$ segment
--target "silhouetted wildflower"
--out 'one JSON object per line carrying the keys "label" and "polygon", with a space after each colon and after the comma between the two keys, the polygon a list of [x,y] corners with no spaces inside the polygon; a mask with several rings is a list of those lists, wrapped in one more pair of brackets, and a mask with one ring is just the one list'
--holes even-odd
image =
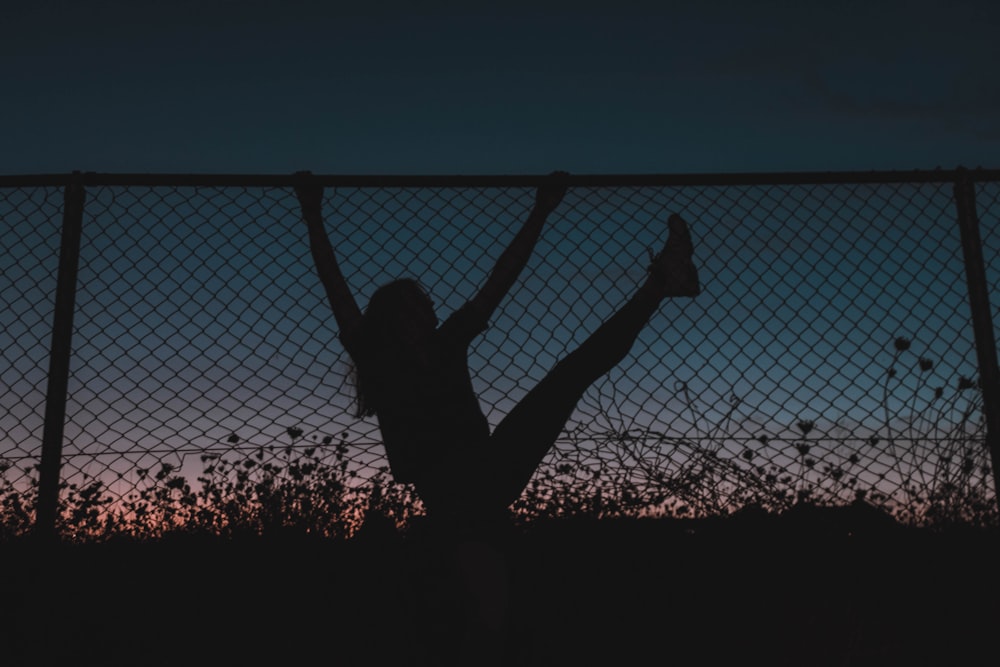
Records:
{"label": "silhouetted wildflower", "polygon": [[239,442],[239,438],[236,434],[232,434],[227,438],[227,442],[231,444],[235,444]]}
{"label": "silhouetted wildflower", "polygon": [[293,441],[303,435],[303,429],[296,427],[288,427],[285,432],[291,437]]}
{"label": "silhouetted wildflower", "polygon": [[805,444],[796,444],[795,447],[799,454],[804,457],[808,454],[810,450],[810,446]]}
{"label": "silhouetted wildflower", "polygon": [[814,426],[814,422],[811,420],[802,420],[797,423],[797,425],[803,436],[805,436],[812,430]]}
{"label": "silhouetted wildflower", "polygon": [[958,383],[958,388],[960,391],[975,388],[976,385],[974,381],[964,376],[960,376]]}
{"label": "silhouetted wildflower", "polygon": [[921,371],[928,371],[932,369],[933,363],[931,359],[923,357],[920,357],[918,361],[919,365]]}
{"label": "silhouetted wildflower", "polygon": [[910,340],[904,337],[897,337],[894,342],[894,346],[896,350],[900,352],[907,351],[910,347]]}
{"label": "silhouetted wildflower", "polygon": [[934,395],[935,399],[940,399],[943,395],[944,388],[942,387],[937,387],[934,391]]}

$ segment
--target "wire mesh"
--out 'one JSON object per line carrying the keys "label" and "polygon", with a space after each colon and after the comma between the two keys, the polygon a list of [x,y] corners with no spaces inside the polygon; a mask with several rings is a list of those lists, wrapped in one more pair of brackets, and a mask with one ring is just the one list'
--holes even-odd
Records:
{"label": "wire mesh", "polygon": [[40,457],[41,432],[43,425],[53,307],[60,240],[60,219],[63,200],[61,189],[41,187],[2,191],[0,214],[4,227],[0,240],[0,252],[3,258],[3,271],[0,280],[0,300],[3,310],[0,339],[0,461],[0,509],[4,516],[0,526],[0,533],[25,531],[32,525],[34,513],[36,470]]}
{"label": "wire mesh", "polygon": [[[563,513],[714,515],[753,505],[779,510],[799,501],[845,504],[861,498],[912,522],[940,518],[970,520],[992,512],[992,486],[961,247],[950,183],[708,184],[703,185],[572,187],[548,223],[528,265],[470,354],[470,370],[485,413],[492,426],[560,359],[625,302],[645,277],[649,251],[661,247],[671,212],[686,217],[693,233],[703,293],[694,299],[666,300],[640,336],[627,360],[590,388],[515,509],[524,518]],[[112,530],[154,531],[201,522],[223,529],[253,505],[257,522],[296,523],[303,515],[337,517],[322,530],[348,532],[374,504],[401,520],[421,510],[419,500],[389,477],[376,422],[353,417],[350,365],[310,258],[305,228],[291,189],[270,187],[101,185],[87,188],[63,458],[63,521],[84,534]],[[327,230],[348,281],[362,306],[377,286],[397,277],[416,277],[429,291],[442,318],[472,297],[530,210],[535,192],[529,187],[328,187],[324,204]],[[0,439],[5,503],[30,501],[39,448],[62,198],[55,189],[20,187],[3,190],[1,246],[8,258],[0,288],[4,311]],[[991,302],[1000,303],[997,183],[979,185],[978,199]]]}

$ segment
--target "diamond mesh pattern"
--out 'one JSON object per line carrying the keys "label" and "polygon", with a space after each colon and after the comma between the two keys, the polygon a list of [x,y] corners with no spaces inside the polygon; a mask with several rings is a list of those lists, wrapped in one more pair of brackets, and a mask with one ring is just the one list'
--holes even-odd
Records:
{"label": "diamond mesh pattern", "polygon": [[32,520],[44,414],[53,305],[58,264],[63,196],[60,188],[37,188],[0,190],[0,253],[3,269],[0,275],[0,303],[2,322],[0,330],[0,504],[0,510],[6,515],[0,533],[7,529],[22,530],[28,528]]}
{"label": "diamond mesh pattern", "polygon": [[[641,335],[629,359],[589,389],[555,448],[516,507],[525,518],[558,512],[716,514],[755,504],[778,510],[800,499],[842,504],[861,497],[914,520],[938,511],[964,516],[991,503],[992,486],[961,247],[950,183],[698,185],[679,187],[573,187],[553,214],[527,267],[469,356],[476,389],[493,426],[546,372],[626,300],[644,277],[649,252],[664,242],[668,214],[678,212],[691,224],[703,290],[697,299],[666,301]],[[388,484],[376,423],[352,417],[349,365],[311,260],[295,197],[285,188],[93,186],[87,189],[63,463],[66,495],[99,481],[109,507],[134,502],[140,489],[170,482],[181,492],[218,461],[286,462],[292,448],[340,469],[357,488]],[[362,307],[377,286],[395,277],[414,276],[429,290],[442,318],[473,295],[533,204],[534,190],[520,187],[338,187],[325,190],[326,227],[345,274]],[[0,286],[4,321],[0,426],[7,487],[32,483],[28,470],[38,460],[61,196],[54,188],[3,189],[1,247],[9,258]],[[1000,185],[986,181],[977,190],[994,325],[1000,321]]]}

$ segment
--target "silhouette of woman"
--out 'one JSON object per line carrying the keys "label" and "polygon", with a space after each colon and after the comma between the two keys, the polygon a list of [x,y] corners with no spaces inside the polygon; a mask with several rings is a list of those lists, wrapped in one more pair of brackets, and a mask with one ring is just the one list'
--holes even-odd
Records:
{"label": "silhouette of woman", "polygon": [[606,321],[581,346],[563,359],[507,414],[491,433],[472,386],[467,361],[468,346],[482,331],[527,262],[546,220],[564,197],[566,172],[555,172],[537,189],[534,207],[518,233],[498,259],[480,291],[439,325],[430,297],[414,279],[398,279],[377,289],[363,313],[349,290],[324,229],[321,186],[310,184],[306,171],[295,190],[308,228],[311,254],[340,330],[339,337],[355,365],[358,416],[377,416],[392,476],[400,483],[412,483],[430,518],[462,534],[472,534],[503,520],[564,427],[585,390],[625,358],[648,319],[666,297],[693,297],[699,293],[698,275],[692,260],[693,246],[686,224],[677,214],[669,217],[669,236],[662,251],[652,259],[646,279],[626,304]]}
{"label": "silhouette of woman", "polygon": [[[527,262],[546,221],[565,195],[565,172],[556,172],[536,191],[535,206],[509,246],[503,251],[478,294],[439,324],[430,297],[413,278],[398,279],[377,289],[363,313],[358,307],[341,272],[325,229],[322,214],[323,190],[304,171],[295,189],[307,227],[313,259],[340,330],[339,336],[355,367],[358,416],[377,416],[392,476],[399,482],[412,484],[425,506],[428,518],[448,545],[442,558],[453,566],[464,602],[455,619],[457,635],[430,644],[450,657],[431,656],[429,664],[501,665],[504,650],[509,578],[502,547],[496,542],[508,518],[508,511],[554,443],[586,389],[625,358],[648,319],[666,297],[694,297],[700,291],[687,224],[677,215],[669,217],[669,235],[662,251],[651,260],[647,278],[629,300],[574,351],[564,358],[503,418],[492,433],[473,390],[467,361],[469,345],[483,329]],[[423,593],[432,606],[453,585],[433,578]]]}

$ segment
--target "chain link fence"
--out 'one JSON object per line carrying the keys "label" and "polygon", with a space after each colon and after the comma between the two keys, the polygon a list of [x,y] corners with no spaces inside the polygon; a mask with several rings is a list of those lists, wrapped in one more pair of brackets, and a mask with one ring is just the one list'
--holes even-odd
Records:
{"label": "chain link fence", "polygon": [[[680,213],[690,224],[703,287],[700,297],[664,301],[624,363],[589,389],[554,448],[514,508],[523,520],[561,514],[711,516],[753,505],[777,512],[801,501],[841,505],[863,500],[910,522],[996,520],[995,496],[966,270],[951,179],[916,178],[724,179],[576,178],[543,233],[527,267],[470,353],[470,369],[485,413],[493,426],[561,358],[626,301],[644,278],[650,250],[663,244],[668,214]],[[402,524],[421,511],[419,497],[390,480],[375,421],[353,417],[350,365],[310,257],[305,226],[290,186],[163,177],[152,184],[110,177],[86,183],[61,457],[58,522],[64,536],[91,537],[123,532],[150,536],[186,526],[225,531],[296,527],[348,535],[375,509]],[[428,289],[442,319],[473,295],[528,213],[535,197],[532,179],[397,179],[374,183],[328,178],[324,209],[329,237],[362,307],[376,287],[396,277],[415,277]],[[4,532],[19,535],[34,525],[64,198],[60,185],[0,183],[0,245],[5,257],[0,286],[0,497]],[[1000,318],[1000,180],[977,178],[976,197],[994,335]]]}

